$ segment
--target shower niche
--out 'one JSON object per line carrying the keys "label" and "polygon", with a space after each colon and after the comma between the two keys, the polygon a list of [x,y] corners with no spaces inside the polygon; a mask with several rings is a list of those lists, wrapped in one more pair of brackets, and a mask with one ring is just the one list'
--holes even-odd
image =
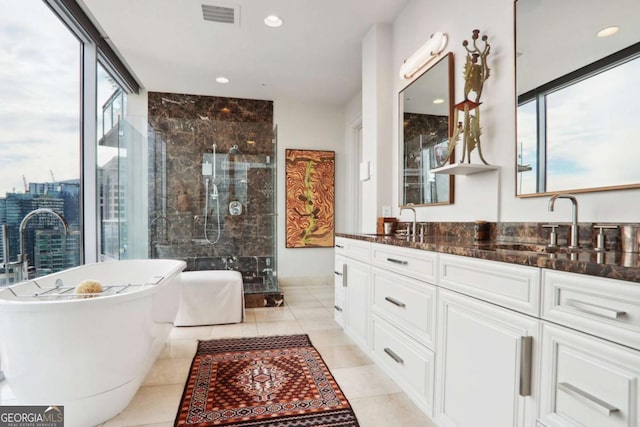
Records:
{"label": "shower niche", "polygon": [[243,276],[246,307],[277,306],[283,304],[283,296],[279,289],[277,277],[276,228],[276,164],[277,144],[273,121],[273,103],[267,101],[149,92],[149,178],[150,182],[149,213],[149,257],[154,258],[172,258],[187,261],[187,270],[238,270]]}

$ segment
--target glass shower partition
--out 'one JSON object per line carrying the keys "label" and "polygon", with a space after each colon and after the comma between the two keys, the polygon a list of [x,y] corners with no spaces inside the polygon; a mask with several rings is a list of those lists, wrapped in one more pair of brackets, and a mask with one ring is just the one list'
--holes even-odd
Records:
{"label": "glass shower partition", "polygon": [[147,141],[139,130],[140,117],[130,116],[126,118],[120,118],[98,143],[97,191],[99,195],[98,215],[99,219],[99,248],[101,261],[111,260],[145,258],[148,251],[148,229],[146,220],[147,178],[145,165],[146,161]]}
{"label": "glass shower partition", "polygon": [[149,254],[150,258],[175,258],[187,261],[187,270],[234,270],[242,273],[246,307],[277,306],[284,302],[277,281],[276,209],[277,143],[275,132],[270,123],[236,122],[211,120],[156,117],[149,116],[149,126]]}

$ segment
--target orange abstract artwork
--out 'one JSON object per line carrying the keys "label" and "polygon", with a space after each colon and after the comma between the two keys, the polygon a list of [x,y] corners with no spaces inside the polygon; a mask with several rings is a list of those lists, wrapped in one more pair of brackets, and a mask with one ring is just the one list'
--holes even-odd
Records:
{"label": "orange abstract artwork", "polygon": [[302,150],[286,149],[286,248],[322,247],[332,247],[334,243],[335,220],[334,209],[335,153],[330,151]]}

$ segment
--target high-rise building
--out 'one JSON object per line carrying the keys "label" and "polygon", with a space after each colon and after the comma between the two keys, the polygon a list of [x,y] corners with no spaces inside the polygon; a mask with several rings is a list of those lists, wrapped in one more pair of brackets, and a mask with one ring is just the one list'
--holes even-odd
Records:
{"label": "high-rise building", "polygon": [[38,276],[61,271],[73,266],[80,264],[80,245],[81,241],[79,231],[72,232],[67,235],[58,231],[46,230],[39,230],[35,232],[34,265]]}
{"label": "high-rise building", "polygon": [[127,242],[125,208],[125,185],[121,183],[127,178],[119,168],[120,157],[114,156],[98,170],[99,204],[101,222],[100,225],[100,240],[101,244],[100,253],[104,259],[120,259]]}
{"label": "high-rise building", "polygon": [[[48,208],[63,216],[69,225],[72,232],[65,236],[65,232],[58,219],[51,215],[38,215],[30,219],[24,230],[24,241],[25,255],[30,267],[34,267],[41,274],[58,271],[80,264],[81,249],[80,226],[81,220],[78,200],[80,196],[80,184],[78,179],[58,182],[44,183],[29,183],[29,191],[25,193],[6,193],[6,198],[0,198],[0,224],[6,224],[9,246],[9,261],[16,261],[20,253],[20,225],[25,216],[31,211],[41,208]],[[0,256],[4,256],[4,249],[0,243]]]}
{"label": "high-rise building", "polygon": [[[6,199],[2,198],[0,198],[0,225],[3,225],[7,223],[6,220]],[[3,228],[0,228],[0,241],[0,262],[4,262],[4,246],[1,242],[4,242],[4,237],[5,239]]]}
{"label": "high-rise building", "polygon": [[79,198],[80,200],[80,183],[79,179],[72,179],[58,182],[36,183],[29,183],[29,194],[40,196],[46,195],[51,197],[63,199],[64,204],[64,217],[70,226],[80,226],[81,216]]}

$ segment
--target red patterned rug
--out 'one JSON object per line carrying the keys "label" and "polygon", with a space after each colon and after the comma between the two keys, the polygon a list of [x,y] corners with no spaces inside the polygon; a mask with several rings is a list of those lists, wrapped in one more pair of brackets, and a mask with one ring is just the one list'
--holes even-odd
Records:
{"label": "red patterned rug", "polygon": [[175,426],[294,427],[359,427],[358,422],[348,402],[318,352],[312,345],[307,335],[222,339],[199,342],[176,417]]}

